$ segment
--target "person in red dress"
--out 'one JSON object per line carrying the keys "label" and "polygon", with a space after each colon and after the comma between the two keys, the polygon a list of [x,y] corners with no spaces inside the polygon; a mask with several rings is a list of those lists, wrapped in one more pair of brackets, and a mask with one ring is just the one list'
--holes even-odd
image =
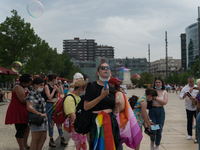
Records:
{"label": "person in red dress", "polygon": [[29,135],[30,129],[27,123],[27,116],[28,114],[26,101],[26,97],[29,92],[27,88],[32,82],[32,79],[30,74],[25,73],[19,78],[20,83],[15,85],[12,91],[12,94],[11,101],[8,107],[5,119],[5,124],[7,125],[11,124],[15,124],[16,132],[15,136],[20,149],[21,150],[23,150],[30,149],[30,148],[27,143],[27,140]]}

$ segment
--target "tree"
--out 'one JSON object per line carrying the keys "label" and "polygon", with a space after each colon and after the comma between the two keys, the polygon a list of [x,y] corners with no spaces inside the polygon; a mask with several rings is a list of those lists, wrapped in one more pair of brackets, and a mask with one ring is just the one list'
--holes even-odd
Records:
{"label": "tree", "polygon": [[195,61],[193,66],[190,66],[191,71],[190,69],[190,71],[191,75],[195,77],[196,78],[200,77],[199,76],[199,60],[198,59],[196,60]]}
{"label": "tree", "polygon": [[0,32],[5,34],[3,34],[1,35],[0,44],[1,48],[0,49],[1,57],[4,61],[3,60],[3,65],[8,68],[10,68],[12,63],[15,61],[19,61],[23,63],[26,57],[25,52],[28,51],[28,46],[31,42],[31,41],[34,36],[34,31],[31,27],[30,29],[30,23],[25,23],[24,19],[20,19],[22,18],[18,15],[16,10],[12,10],[13,15],[9,18],[8,16],[6,19],[3,23],[0,24]]}
{"label": "tree", "polygon": [[[24,19],[23,19],[18,15],[16,10],[12,10],[12,17],[7,17],[4,22],[0,24],[0,33],[4,33],[0,35],[0,52],[1,56],[0,61],[0,65],[5,66],[3,67],[11,68],[11,64],[15,61],[20,61],[23,65],[23,70],[19,73],[29,73],[33,75],[38,74],[43,74],[47,75],[51,73],[56,73],[58,76],[67,78],[72,80],[74,73],[82,71],[78,67],[74,66],[72,62],[70,62],[70,58],[65,54],[58,54],[56,48],[51,48],[47,42],[39,37],[34,31],[31,27],[30,23],[25,23]],[[4,78],[1,80],[5,80]]]}
{"label": "tree", "polygon": [[182,74],[181,74],[180,78],[180,82],[183,84],[187,84],[187,80],[190,75],[191,77],[191,74],[186,71]]}

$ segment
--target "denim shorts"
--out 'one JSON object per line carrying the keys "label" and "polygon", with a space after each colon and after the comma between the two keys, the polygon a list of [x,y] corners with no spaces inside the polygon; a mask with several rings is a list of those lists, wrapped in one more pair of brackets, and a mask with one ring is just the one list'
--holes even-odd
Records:
{"label": "denim shorts", "polygon": [[35,125],[31,124],[29,124],[30,129],[32,132],[43,131],[47,131],[48,130],[47,121],[45,120],[43,124],[40,126]]}

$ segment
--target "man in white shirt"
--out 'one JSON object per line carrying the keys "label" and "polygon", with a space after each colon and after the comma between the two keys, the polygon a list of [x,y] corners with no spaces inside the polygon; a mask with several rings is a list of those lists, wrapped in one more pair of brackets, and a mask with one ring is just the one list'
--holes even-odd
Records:
{"label": "man in white shirt", "polygon": [[192,101],[196,96],[198,92],[198,90],[192,90],[191,94],[189,91],[192,87],[199,87],[196,85],[194,85],[194,77],[190,76],[189,78],[188,76],[188,84],[184,87],[183,88],[180,93],[179,98],[181,99],[185,99],[185,105],[187,117],[187,129],[188,135],[187,139],[190,140],[192,136],[192,127],[193,117],[194,115],[196,119],[196,106],[192,105]]}

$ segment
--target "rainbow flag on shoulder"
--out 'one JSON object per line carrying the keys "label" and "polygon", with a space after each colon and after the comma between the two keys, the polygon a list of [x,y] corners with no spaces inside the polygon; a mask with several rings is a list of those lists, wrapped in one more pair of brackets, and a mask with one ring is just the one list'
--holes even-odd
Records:
{"label": "rainbow flag on shoulder", "polygon": [[112,127],[110,118],[109,114],[106,113],[102,111],[97,115],[96,120],[97,129],[94,143],[94,149],[92,150],[116,150],[116,149],[113,136],[112,131]]}

